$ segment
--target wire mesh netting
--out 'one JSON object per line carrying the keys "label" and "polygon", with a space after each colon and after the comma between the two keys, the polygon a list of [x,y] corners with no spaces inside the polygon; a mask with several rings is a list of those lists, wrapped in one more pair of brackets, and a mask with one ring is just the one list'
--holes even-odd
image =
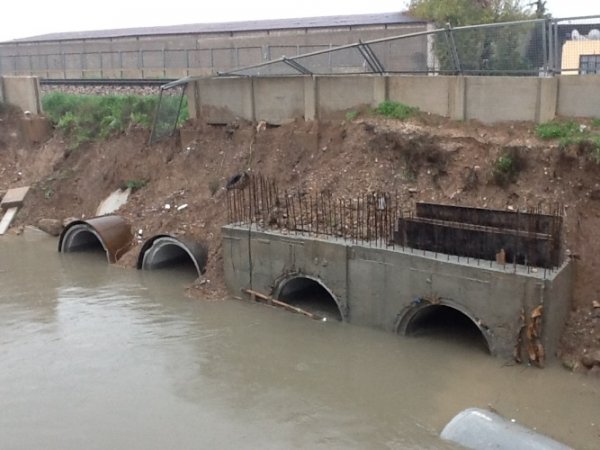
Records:
{"label": "wire mesh netting", "polygon": [[438,33],[433,32],[431,33],[421,33],[417,35],[409,36],[401,36],[392,40],[383,40],[363,44],[370,49],[381,64],[384,72],[393,73],[425,73],[437,71],[438,67],[436,59],[433,55],[433,43]]}
{"label": "wire mesh netting", "polygon": [[353,46],[340,48],[333,51],[320,52],[311,56],[300,56],[294,59],[297,63],[304,67],[311,73],[328,74],[349,74],[364,73],[369,71],[369,67],[366,65],[366,61],[358,50],[358,48]]}
{"label": "wire mesh netting", "polygon": [[266,76],[280,76],[304,74],[326,75],[334,74],[385,73],[462,74],[471,75],[539,75],[600,73],[600,16],[565,19],[541,19],[460,27],[448,27],[356,43],[289,57],[283,57],[260,64],[221,73],[221,75]]}
{"label": "wire mesh netting", "polygon": [[440,71],[453,71],[466,74],[481,74],[492,73],[498,75],[530,74],[536,75],[547,68],[547,53],[545,47],[545,21],[525,21],[520,23],[496,24],[487,26],[467,27],[446,31],[446,35],[442,39],[438,33],[435,42],[435,53],[440,65]]}
{"label": "wire mesh netting", "polygon": [[186,84],[181,83],[174,86],[168,85],[161,87],[160,96],[154,118],[154,121],[150,138],[150,144],[155,143],[173,134],[179,125],[181,125],[188,117],[187,100],[185,93]]}

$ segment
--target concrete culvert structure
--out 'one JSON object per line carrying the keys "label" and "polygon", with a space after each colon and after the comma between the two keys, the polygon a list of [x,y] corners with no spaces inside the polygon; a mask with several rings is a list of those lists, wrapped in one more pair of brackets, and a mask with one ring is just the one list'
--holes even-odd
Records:
{"label": "concrete culvert structure", "polygon": [[278,288],[275,292],[274,298],[304,310],[332,320],[342,321],[343,317],[335,297],[319,280],[304,276],[295,276],[297,277],[288,278],[280,283]]}
{"label": "concrete culvert structure", "polygon": [[205,273],[208,255],[208,248],[205,243],[183,238],[174,237],[169,235],[157,235],[147,240],[144,244],[138,256],[137,269],[152,270],[164,268],[188,268],[194,270],[198,277]]}
{"label": "concrete culvert structure", "polygon": [[460,310],[455,307],[444,304],[435,304],[425,302],[414,307],[404,315],[398,329],[398,333],[408,336],[420,337],[425,336],[453,341],[474,348],[478,348],[487,353],[492,353],[483,328],[467,313]]}
{"label": "concrete culvert structure", "polygon": [[77,220],[70,223],[64,228],[59,238],[58,250],[63,253],[79,251],[92,252],[94,251],[103,250],[109,263],[114,263],[130,248],[133,238],[130,225],[120,216],[110,215],[84,220]]}

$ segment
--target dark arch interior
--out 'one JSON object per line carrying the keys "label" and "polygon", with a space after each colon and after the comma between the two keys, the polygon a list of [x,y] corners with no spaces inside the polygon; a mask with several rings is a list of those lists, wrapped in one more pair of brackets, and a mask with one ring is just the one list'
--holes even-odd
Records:
{"label": "dark arch interior", "polygon": [[278,299],[292,305],[327,318],[329,320],[334,320],[341,321],[342,317],[338,306],[331,294],[317,281],[303,277],[300,277],[292,279],[285,283],[279,294]]}
{"label": "dark arch interior", "polygon": [[414,315],[406,327],[406,335],[420,337],[428,337],[436,339],[449,340],[464,345],[480,349],[485,352],[489,353],[489,349],[486,341],[481,331],[473,321],[467,316],[461,312],[451,307],[443,305],[433,305],[422,308]]}
{"label": "dark arch interior", "polygon": [[151,260],[147,264],[148,269],[173,269],[179,272],[189,272],[190,276],[197,278],[198,274],[196,266],[191,256],[184,249],[177,245],[173,244],[165,244],[155,252]]}
{"label": "dark arch interior", "polygon": [[78,251],[92,252],[105,253],[105,249],[103,247],[101,242],[95,234],[90,231],[84,230],[72,234],[74,235],[71,238],[68,242],[68,247],[64,250],[69,252]]}

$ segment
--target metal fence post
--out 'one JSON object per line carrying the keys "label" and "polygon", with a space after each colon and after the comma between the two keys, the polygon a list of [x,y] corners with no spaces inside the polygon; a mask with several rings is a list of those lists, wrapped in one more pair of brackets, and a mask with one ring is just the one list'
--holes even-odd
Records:
{"label": "metal fence post", "polygon": [[554,25],[555,29],[554,30],[554,49],[555,55],[556,73],[560,75],[562,71],[562,69],[561,58],[559,57],[560,51],[559,47],[558,26],[558,20],[555,20]]}
{"label": "metal fence post", "polygon": [[446,22],[446,31],[449,44],[456,72],[462,76],[462,70],[458,53],[455,42],[451,24]]}
{"label": "metal fence post", "polygon": [[186,76],[189,76],[190,74],[190,62],[189,49],[187,49],[185,50],[186,64]]}
{"label": "metal fence post", "polygon": [[554,50],[553,39],[553,31],[552,20],[549,19],[546,24],[547,30],[547,36],[548,56],[549,60],[548,64],[550,73],[553,75],[556,73],[555,68]]}
{"label": "metal fence post", "polygon": [[549,21],[547,20],[543,22],[542,27],[542,40],[543,62],[543,68],[544,76],[548,76],[548,48],[546,28]]}

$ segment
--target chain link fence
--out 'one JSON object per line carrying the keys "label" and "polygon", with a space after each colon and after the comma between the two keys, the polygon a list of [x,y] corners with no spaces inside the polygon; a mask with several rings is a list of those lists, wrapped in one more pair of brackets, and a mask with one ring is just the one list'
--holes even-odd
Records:
{"label": "chain link fence", "polygon": [[309,75],[382,73],[447,74],[482,75],[543,76],[558,74],[577,74],[600,73],[600,15],[567,19],[541,19],[458,27],[454,28],[448,25],[443,28],[357,43],[290,57],[283,57],[263,63],[220,73],[229,76],[280,76],[304,74]]}
{"label": "chain link fence", "polygon": [[[564,19],[542,19],[459,27],[454,28],[448,25],[443,28],[356,43],[289,57],[284,56],[267,62],[218,73],[222,76],[284,76],[307,75],[362,74],[368,73],[385,74],[468,75],[507,76],[545,76],[579,74],[600,74],[600,15]],[[179,124],[187,118],[185,87],[195,77],[187,77],[161,87],[161,94],[150,139],[153,143],[173,134]]]}
{"label": "chain link fence", "polygon": [[187,98],[185,94],[185,89],[187,84],[187,80],[183,79],[161,86],[160,93],[150,136],[149,143],[152,144],[172,135],[175,131],[188,117]]}

